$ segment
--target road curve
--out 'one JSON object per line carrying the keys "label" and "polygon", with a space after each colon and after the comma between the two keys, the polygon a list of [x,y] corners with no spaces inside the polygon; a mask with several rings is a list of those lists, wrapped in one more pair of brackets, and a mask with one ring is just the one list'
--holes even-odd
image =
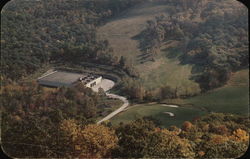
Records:
{"label": "road curve", "polygon": [[121,107],[116,110],[105,117],[96,123],[99,124],[105,121],[110,119],[116,115],[124,110],[129,104],[128,100],[124,97],[114,94],[106,93],[106,95],[110,98],[118,99],[123,101],[124,103]]}

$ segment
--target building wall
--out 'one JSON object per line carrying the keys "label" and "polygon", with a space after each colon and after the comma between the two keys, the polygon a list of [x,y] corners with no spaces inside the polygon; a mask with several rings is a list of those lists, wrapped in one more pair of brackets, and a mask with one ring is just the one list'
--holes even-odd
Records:
{"label": "building wall", "polygon": [[101,84],[102,77],[101,76],[96,79],[86,84],[86,87],[92,88],[93,86],[90,85],[96,82],[95,86],[96,84],[97,86],[100,82]]}
{"label": "building wall", "polygon": [[51,87],[61,87],[66,86],[64,87],[69,87],[72,85],[70,84],[62,83],[58,82],[48,81],[42,80],[38,80],[38,83],[41,85]]}

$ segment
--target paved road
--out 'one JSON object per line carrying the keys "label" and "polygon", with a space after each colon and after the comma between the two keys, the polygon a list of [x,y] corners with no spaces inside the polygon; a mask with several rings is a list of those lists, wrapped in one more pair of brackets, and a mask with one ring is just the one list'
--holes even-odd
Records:
{"label": "paved road", "polygon": [[124,97],[114,94],[106,93],[106,94],[108,97],[118,99],[123,101],[124,103],[121,107],[116,110],[105,117],[96,123],[98,124],[102,123],[102,122],[110,119],[116,115],[124,110],[129,104],[128,100]]}
{"label": "paved road", "polygon": [[102,122],[110,119],[125,109],[129,104],[128,100],[125,97],[114,94],[108,93],[106,92],[109,91],[112,87],[113,89],[114,84],[115,84],[112,80],[106,79],[102,79],[101,83],[97,85],[92,88],[93,91],[98,92],[99,88],[101,88],[105,91],[107,96],[110,98],[118,99],[124,102],[124,104],[119,108],[105,117],[96,123],[98,124],[102,123]]}

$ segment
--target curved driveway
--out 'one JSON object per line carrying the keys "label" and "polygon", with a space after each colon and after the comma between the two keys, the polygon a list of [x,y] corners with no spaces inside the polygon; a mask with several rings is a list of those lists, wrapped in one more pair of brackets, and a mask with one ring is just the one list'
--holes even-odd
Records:
{"label": "curved driveway", "polygon": [[103,123],[102,122],[110,119],[116,115],[124,110],[129,104],[128,100],[125,97],[114,94],[108,93],[107,92],[109,90],[113,87],[115,83],[111,80],[106,79],[102,79],[102,82],[101,83],[97,85],[92,88],[93,91],[98,92],[99,88],[102,88],[106,93],[106,97],[107,95],[109,98],[118,99],[124,102],[124,104],[119,108],[105,117],[99,121],[98,120],[97,124]]}
{"label": "curved driveway", "polygon": [[96,123],[98,124],[102,123],[102,122],[110,119],[116,115],[124,110],[129,104],[128,100],[124,97],[114,94],[106,93],[106,94],[109,98],[113,98],[121,100],[125,103],[119,108],[105,117]]}

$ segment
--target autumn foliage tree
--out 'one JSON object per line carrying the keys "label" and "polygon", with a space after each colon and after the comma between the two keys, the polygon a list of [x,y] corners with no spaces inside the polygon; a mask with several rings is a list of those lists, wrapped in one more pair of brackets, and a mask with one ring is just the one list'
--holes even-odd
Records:
{"label": "autumn foliage tree", "polygon": [[181,133],[179,135],[180,137],[188,139],[192,143],[195,154],[196,157],[213,158],[222,158],[220,157],[229,158],[236,158],[245,153],[249,143],[249,122],[248,118],[230,114],[215,113],[211,113],[211,114],[204,116],[197,120],[193,122],[185,121],[183,124]]}
{"label": "autumn foliage tree", "polygon": [[66,120],[61,123],[61,130],[65,132],[66,137],[68,138],[68,142],[69,144],[68,146],[72,148],[72,150],[68,155],[72,157],[87,158],[98,158],[109,157],[110,155],[111,150],[115,148],[117,144],[118,139],[115,134],[114,130],[112,130],[109,128],[102,125],[91,124],[86,126],[82,127],[77,124],[75,120]]}
{"label": "autumn foliage tree", "polygon": [[119,146],[115,152],[114,151],[114,156],[119,157],[136,157],[140,158],[145,157],[181,158],[190,157],[194,157],[194,153],[192,147],[187,139],[183,139],[178,136],[176,132],[172,131],[172,132],[165,129],[161,129],[156,127],[152,121],[144,119],[139,119],[129,124],[119,126],[116,131],[119,139]]}
{"label": "autumn foliage tree", "polygon": [[159,153],[155,155],[159,157],[176,158],[191,158],[195,156],[192,145],[190,144],[189,140],[180,137],[174,132],[169,131],[166,129],[164,129],[160,131],[161,140],[160,141],[158,146],[157,144],[157,148],[159,152]]}

